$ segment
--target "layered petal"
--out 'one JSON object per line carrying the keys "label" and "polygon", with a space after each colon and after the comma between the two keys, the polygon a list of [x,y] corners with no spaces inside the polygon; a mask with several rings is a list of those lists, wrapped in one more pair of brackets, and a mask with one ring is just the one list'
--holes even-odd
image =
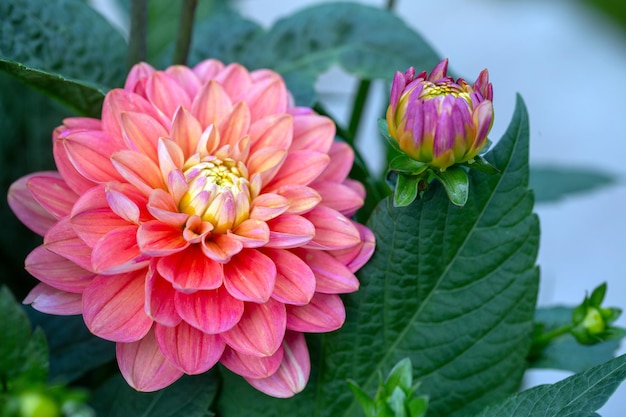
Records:
{"label": "layered petal", "polygon": [[35,286],[29,293],[22,303],[29,304],[36,310],[46,314],[65,315],[76,315],[82,313],[82,295],[77,293],[72,293],[57,289],[41,282]]}

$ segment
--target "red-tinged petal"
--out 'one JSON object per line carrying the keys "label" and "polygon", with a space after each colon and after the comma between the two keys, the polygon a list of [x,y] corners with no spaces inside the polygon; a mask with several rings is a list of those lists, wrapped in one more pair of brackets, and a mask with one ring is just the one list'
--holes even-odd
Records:
{"label": "red-tinged petal", "polygon": [[309,211],[321,201],[321,197],[317,191],[309,187],[301,185],[293,185],[285,185],[277,189],[275,193],[284,197],[289,201],[289,207],[286,213],[297,214],[302,214]]}
{"label": "red-tinged petal", "polygon": [[303,249],[294,249],[293,252],[299,256],[311,269],[315,277],[316,284],[315,291],[320,293],[333,294],[349,293],[354,292],[359,289],[359,281],[350,269],[345,265],[324,251]]}
{"label": "red-tinged petal", "polygon": [[437,64],[433,70],[431,72],[428,77],[428,80],[433,82],[441,79],[446,77],[448,63],[448,59],[446,58],[445,58]]}
{"label": "red-tinged petal", "polygon": [[70,160],[69,156],[62,140],[55,139],[53,142],[53,154],[56,166],[59,172],[66,182],[69,188],[73,190],[76,194],[81,195],[97,184],[92,181],[87,179],[78,172]]}
{"label": "red-tinged petal", "polygon": [[323,181],[314,183],[315,190],[321,195],[323,204],[328,207],[333,209],[345,215],[352,214],[365,203],[362,196],[351,188],[345,185],[333,182]]}
{"label": "red-tinged petal", "polygon": [[147,114],[162,122],[164,122],[159,116],[154,106],[143,97],[130,91],[119,89],[113,89],[107,93],[103,102],[102,115],[102,129],[106,132],[110,132],[114,137],[122,138],[121,115],[124,112],[134,112]]}
{"label": "red-tinged petal", "polygon": [[112,211],[107,200],[105,186],[100,185],[92,188],[80,197],[73,207],[70,220],[72,226],[76,234],[90,247],[95,246],[99,239],[108,233],[121,227],[125,227],[129,225],[128,221],[120,217],[119,215]]}
{"label": "red-tinged petal", "polygon": [[92,257],[93,269],[98,273],[107,275],[134,271],[143,268],[148,265],[150,258],[149,256],[142,254],[137,242],[137,226],[133,225],[119,228],[106,234],[96,244],[93,249]]}
{"label": "red-tinged petal", "polygon": [[136,390],[142,392],[150,392],[159,390],[170,385],[182,376],[184,373],[175,366],[164,356],[159,347],[155,336],[154,331],[150,331],[143,339],[132,343],[118,343],[116,347],[116,354],[118,365],[123,376],[127,383]]}
{"label": "red-tinged petal", "polygon": [[192,114],[197,118],[203,129],[212,124],[216,125],[230,114],[233,106],[231,100],[223,88],[218,82],[211,80],[204,85],[194,100],[191,109]]}
{"label": "red-tinged petal", "polygon": [[240,102],[236,104],[229,116],[220,123],[220,136],[223,143],[233,146],[242,138],[247,135],[250,125],[250,112],[245,102]]}
{"label": "red-tinged petal", "polygon": [[36,278],[54,288],[65,291],[75,293],[82,293],[85,288],[89,285],[95,276],[95,274],[79,266],[73,262],[48,250],[43,246],[38,246],[25,258],[25,269]]}
{"label": "red-tinged petal", "polygon": [[276,277],[276,266],[272,260],[258,251],[253,249],[244,249],[224,265],[224,283],[225,287],[232,296],[243,301],[247,301],[257,303],[264,303],[269,299],[273,291]]}
{"label": "red-tinged petal", "polygon": [[94,182],[99,183],[123,179],[115,169],[111,163],[110,158],[112,154],[125,148],[125,144],[117,137],[102,131],[76,131],[58,140],[63,142],[63,143],[70,161],[76,170],[84,177]]}
{"label": "red-tinged petal", "polygon": [[326,181],[340,183],[344,181],[352,168],[354,157],[354,152],[350,146],[343,142],[333,142],[329,154],[331,161],[326,168],[318,178],[317,181]]}
{"label": "red-tinged petal", "polygon": [[239,64],[233,63],[228,65],[215,76],[215,80],[220,83],[228,94],[234,101],[238,101],[243,93],[247,92],[253,83],[247,70]]}
{"label": "red-tinged petal", "polygon": [[157,108],[168,118],[172,118],[178,106],[182,106],[186,108],[191,108],[191,101],[184,88],[179,85],[174,78],[165,72],[157,71],[150,76],[147,80],[146,87],[146,95],[149,101]]}
{"label": "red-tinged petal", "polygon": [[28,177],[27,186],[33,197],[47,212],[52,214],[57,220],[69,214],[75,201],[77,200],[78,196],[67,184],[63,178],[56,172],[40,172]]}
{"label": "red-tinged petal", "polygon": [[24,300],[22,304],[29,304],[36,310],[47,314],[62,315],[77,315],[82,313],[82,294],[71,293],[54,288],[44,283],[40,283],[33,288]]}
{"label": "red-tinged petal", "polygon": [[315,114],[294,117],[293,124],[293,130],[294,140],[290,150],[311,150],[326,153],[328,152],[334,140],[336,128],[331,119]]}
{"label": "red-tinged petal", "polygon": [[183,235],[184,239],[191,244],[202,243],[213,229],[213,225],[211,223],[204,221],[198,215],[193,215],[189,216],[184,226]]}
{"label": "red-tinged petal", "polygon": [[251,153],[269,147],[273,147],[281,149],[289,149],[292,144],[294,134],[293,130],[294,126],[293,119],[289,114],[273,114],[255,122],[250,128],[251,146]]}
{"label": "red-tinged petal", "polygon": [[278,398],[288,398],[302,391],[305,387],[308,381],[310,374],[310,360],[306,343],[304,337],[301,333],[287,332],[283,346],[284,351],[282,363],[276,373],[266,378],[259,379],[245,378],[256,389],[268,395]]}
{"label": "red-tinged petal", "polygon": [[282,362],[284,349],[281,346],[273,355],[264,357],[253,356],[244,354],[228,347],[225,349],[220,361],[227,368],[231,371],[246,378],[265,378],[275,373]]}
{"label": "red-tinged petal", "polygon": [[314,237],[316,233],[315,226],[310,221],[299,215],[288,214],[284,214],[267,222],[270,229],[270,240],[266,246],[277,248],[290,248],[302,246],[310,242]]}
{"label": "red-tinged petal", "polygon": [[158,160],[164,182],[168,181],[169,176],[172,171],[179,171],[183,168],[184,160],[183,150],[178,146],[178,144],[172,140],[165,138],[160,138],[158,142]]}
{"label": "red-tinged petal", "polygon": [[176,293],[171,284],[164,279],[157,271],[156,260],[151,263],[147,273],[145,284],[145,308],[146,314],[156,322],[168,326],[174,326],[181,322],[182,319],[176,310],[174,299]]}
{"label": "red-tinged petal", "polygon": [[263,246],[269,241],[270,231],[268,225],[263,221],[252,219],[247,219],[237,226],[232,232],[228,232],[229,236],[240,241],[244,248],[255,248]]}
{"label": "red-tinged petal", "polygon": [[191,293],[200,290],[210,290],[218,288],[222,285],[224,274],[222,264],[208,258],[204,255],[198,245],[192,245],[183,251],[166,257],[160,258],[157,263],[157,270],[167,281],[171,282],[174,289],[187,293]]}
{"label": "red-tinged petal", "polygon": [[161,123],[149,115],[141,113],[131,112],[125,112],[120,115],[122,134],[126,144],[126,148],[149,156],[153,161],[157,161],[157,141],[159,137],[168,135]]}
{"label": "red-tinged petal", "polygon": [[325,169],[330,161],[329,155],[323,153],[312,151],[295,151],[287,154],[286,158],[279,171],[267,188],[268,193],[285,185],[297,184],[298,185],[308,185],[318,177]]}
{"label": "red-tinged petal", "polygon": [[201,126],[197,119],[186,109],[182,107],[179,107],[175,114],[173,119],[169,137],[179,145],[185,157],[188,157],[196,151],[197,144],[202,132]]}
{"label": "red-tinged petal", "polygon": [[283,196],[271,193],[266,193],[260,195],[252,201],[250,214],[250,218],[265,221],[272,219],[284,213],[289,208],[289,200]]}
{"label": "red-tinged petal", "polygon": [[230,347],[244,354],[253,356],[264,357],[273,355],[280,347],[285,333],[286,317],[285,306],[281,303],[270,298],[266,303],[262,304],[250,303],[245,303],[245,310],[241,319],[237,325],[225,333],[221,334],[222,337]]}
{"label": "red-tinged petal", "polygon": [[307,244],[307,247],[315,249],[335,250],[348,248],[357,245],[361,242],[359,231],[354,225],[354,223],[337,211],[319,204],[312,210],[304,215],[315,227],[315,235],[312,241]]}
{"label": "red-tinged petal", "polygon": [[221,263],[226,263],[235,255],[243,249],[243,243],[239,240],[231,236],[220,234],[216,234],[209,238],[206,238],[202,243],[202,250],[205,256],[209,257],[209,258]]}
{"label": "red-tinged petal", "polygon": [[193,68],[193,72],[197,75],[199,79],[202,83],[206,83],[207,81],[216,77],[216,75],[224,69],[224,64],[218,60],[212,59],[208,59],[199,63]]}
{"label": "red-tinged petal", "polygon": [[200,81],[195,73],[189,68],[183,65],[175,65],[167,68],[165,72],[173,78],[187,93],[189,97],[193,97],[197,94],[201,87]]}
{"label": "red-tinged petal", "polygon": [[42,236],[46,234],[49,229],[55,224],[57,219],[44,208],[33,196],[27,185],[29,180],[37,174],[33,174],[21,178],[10,186],[7,199],[11,209],[21,222],[34,232]]}
{"label": "red-tinged petal", "polygon": [[330,252],[332,256],[344,264],[353,272],[355,272],[361,268],[371,257],[375,249],[375,236],[367,227],[357,223],[353,223],[359,231],[361,238],[361,243],[350,248]]}
{"label": "red-tinged petal", "polygon": [[157,324],[155,328],[156,339],[161,351],[169,361],[185,373],[193,375],[202,373],[213,367],[219,360],[225,348],[225,344],[218,335],[204,333],[183,321],[175,327],[168,327]]}
{"label": "red-tinged petal", "polygon": [[111,156],[111,161],[121,176],[138,189],[145,195],[149,196],[152,190],[158,188],[165,189],[165,185],[159,167],[147,156],[134,151],[120,151]]}
{"label": "red-tinged petal", "polygon": [[263,185],[269,183],[275,176],[281,167],[285,160],[288,152],[286,150],[274,147],[269,147],[267,148],[261,149],[253,153],[250,157],[246,165],[249,171],[250,178],[256,174],[260,174]]}
{"label": "red-tinged petal", "polygon": [[334,294],[328,294],[316,293],[309,304],[302,306],[297,306],[287,305],[287,328],[294,331],[311,333],[328,332],[336,330],[342,326],[345,320],[345,309],[342,301],[338,295]]}
{"label": "red-tinged petal", "polygon": [[44,247],[49,250],[75,263],[79,266],[87,270],[94,271],[91,259],[92,251],[76,233],[73,228],[68,217],[65,217],[52,226],[44,236]]}
{"label": "red-tinged petal", "polygon": [[178,208],[172,196],[164,190],[156,189],[150,195],[147,207],[148,211],[158,220],[174,227],[182,227],[190,216],[186,214],[178,212]]}
{"label": "red-tinged petal", "polygon": [[233,328],[240,320],[244,311],[244,303],[231,296],[225,288],[221,287],[215,290],[199,291],[191,294],[187,294],[180,292],[176,292],[175,301],[176,310],[183,319],[192,326],[203,332],[210,334],[219,334]]}
{"label": "red-tinged petal", "polygon": [[63,128],[70,129],[100,130],[102,125],[101,120],[93,118],[85,117],[71,117],[63,119]]}
{"label": "red-tinged petal", "polygon": [[129,91],[133,91],[138,81],[147,77],[156,71],[151,65],[144,62],[140,62],[140,63],[133,65],[127,77],[125,82],[124,89]]}
{"label": "red-tinged petal", "polygon": [[299,257],[287,250],[265,248],[262,252],[266,255],[273,261],[277,268],[276,279],[272,296],[276,300],[286,304],[301,305],[309,303],[316,290],[316,278],[310,267]]}
{"label": "red-tinged petal", "polygon": [[255,121],[272,114],[280,114],[286,112],[288,101],[287,91],[284,83],[282,79],[276,72],[271,75],[257,82],[247,90],[245,94],[241,99],[249,104],[252,120]]}
{"label": "red-tinged petal", "polygon": [[181,229],[159,221],[153,220],[144,223],[140,225],[136,235],[136,241],[140,250],[144,255],[153,256],[167,256],[181,251],[188,247],[189,243],[184,237]]}
{"label": "red-tinged petal", "polygon": [[145,336],[152,326],[152,320],[144,311],[145,297],[145,282],[147,270],[143,270],[112,276],[98,275],[83,293],[83,315],[86,325],[92,333],[104,339],[119,342],[131,342],[139,340]]}

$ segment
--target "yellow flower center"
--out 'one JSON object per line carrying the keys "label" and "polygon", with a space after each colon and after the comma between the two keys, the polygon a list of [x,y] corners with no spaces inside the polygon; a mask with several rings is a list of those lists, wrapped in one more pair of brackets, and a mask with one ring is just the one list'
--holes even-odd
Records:
{"label": "yellow flower center", "polygon": [[456,84],[448,82],[443,82],[435,83],[428,81],[423,81],[423,89],[420,95],[419,99],[428,99],[437,97],[441,96],[452,95],[457,98],[462,98],[465,100],[471,105],[471,99],[469,93],[465,91],[459,86]]}
{"label": "yellow flower center", "polygon": [[188,184],[188,189],[181,199],[179,205],[179,211],[191,215],[198,215],[205,221],[210,222],[213,226],[213,233],[224,233],[232,229],[248,218],[250,208],[251,196],[247,170],[244,164],[229,158],[220,159],[214,156],[206,156],[196,163],[191,164],[183,173]]}

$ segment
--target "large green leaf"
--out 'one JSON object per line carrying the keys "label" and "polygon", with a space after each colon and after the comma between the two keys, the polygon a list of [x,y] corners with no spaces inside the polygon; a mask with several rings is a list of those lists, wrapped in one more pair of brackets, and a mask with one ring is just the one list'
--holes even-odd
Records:
{"label": "large green leaf", "polygon": [[592,191],[598,188],[605,187],[615,182],[614,176],[604,172],[589,168],[574,167],[544,166],[532,166],[530,172],[530,184],[535,192],[537,202],[554,202],[573,194],[578,194]]}
{"label": "large green leaf", "polygon": [[106,382],[92,394],[92,405],[98,416],[117,417],[144,417],[148,416],[171,417],[203,417],[208,415],[208,410],[218,390],[218,380],[215,372],[209,372],[196,376],[184,376],[179,380],[168,387],[158,391],[149,393],[137,392],[129,386],[119,374]]}
{"label": "large green leaf", "polygon": [[610,361],[551,385],[543,385],[521,392],[487,408],[474,417],[501,417],[505,416],[526,417],[585,417],[598,416],[594,412],[604,404],[615,390],[626,378],[626,354]]}
{"label": "large green leaf", "polygon": [[[568,370],[575,372],[580,372],[614,358],[620,344],[619,340],[611,340],[593,345],[581,345],[571,334],[565,334],[552,341],[549,345],[542,350],[540,356],[530,363],[531,367]],[[567,324],[571,323],[573,308],[561,306],[537,309],[535,316],[535,321],[544,325],[544,331],[549,331]]]}
{"label": "large green leaf", "polygon": [[0,47],[1,69],[19,78],[26,83],[33,86],[62,101],[83,114],[94,115],[98,114],[103,88],[99,85],[110,87],[122,85],[125,72],[125,43],[121,35],[82,0],[50,0],[43,3],[39,0],[3,0],[0,4]]}
{"label": "large green leaf", "polygon": [[[532,213],[533,197],[528,188],[528,120],[523,102],[519,98],[515,114],[506,134],[486,158],[501,171],[501,175],[488,175],[474,171],[470,172],[470,196],[463,209],[450,204],[443,189],[436,182],[426,197],[405,208],[394,208],[389,199],[383,201],[375,211],[369,225],[376,235],[377,249],[371,261],[360,271],[361,290],[346,298],[347,320],[342,329],[334,333],[309,338],[312,355],[313,374],[308,389],[291,400],[272,400],[247,388],[241,379],[227,375],[219,407],[222,416],[237,416],[253,409],[260,416],[284,415],[345,417],[358,415],[358,404],[346,388],[346,379],[351,378],[371,393],[375,391],[379,373],[385,374],[401,359],[408,356],[414,363],[414,378],[422,382],[419,393],[430,395],[429,416],[457,416],[470,414],[516,390],[522,377],[533,330],[533,320],[538,284],[538,270],[535,265],[539,235],[538,218]],[[244,404],[236,400],[245,397],[252,399]]]}

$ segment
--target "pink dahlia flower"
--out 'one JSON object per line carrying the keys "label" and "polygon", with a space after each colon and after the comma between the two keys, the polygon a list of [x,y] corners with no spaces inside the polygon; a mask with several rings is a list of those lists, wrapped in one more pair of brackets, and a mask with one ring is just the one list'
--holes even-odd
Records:
{"label": "pink dahlia flower", "polygon": [[11,186],[8,197],[11,208],[23,223],[44,237],[44,242],[27,256],[26,269],[41,281],[24,300],[38,310],[53,314],[81,314],[91,333],[117,343],[117,360],[124,378],[138,391],[153,391],[167,386],[183,375],[203,373],[219,362],[244,378],[257,389],[275,397],[288,397],[304,389],[311,368],[303,332],[330,332],[342,326],[346,312],[338,294],[356,291],[359,285],[354,273],[369,259],[375,247],[372,232],[349,219],[363,203],[363,185],[347,178],[354,156],[349,146],[333,141],[335,130],[332,121],[306,108],[293,107],[281,76],[269,70],[248,71],[240,65],[207,60],[192,68],[173,66],[161,72],[143,63],[132,68],[124,88],[110,91],[104,101],[101,119],[69,118],[53,132],[53,149],[58,172],[39,172],[20,179]]}

